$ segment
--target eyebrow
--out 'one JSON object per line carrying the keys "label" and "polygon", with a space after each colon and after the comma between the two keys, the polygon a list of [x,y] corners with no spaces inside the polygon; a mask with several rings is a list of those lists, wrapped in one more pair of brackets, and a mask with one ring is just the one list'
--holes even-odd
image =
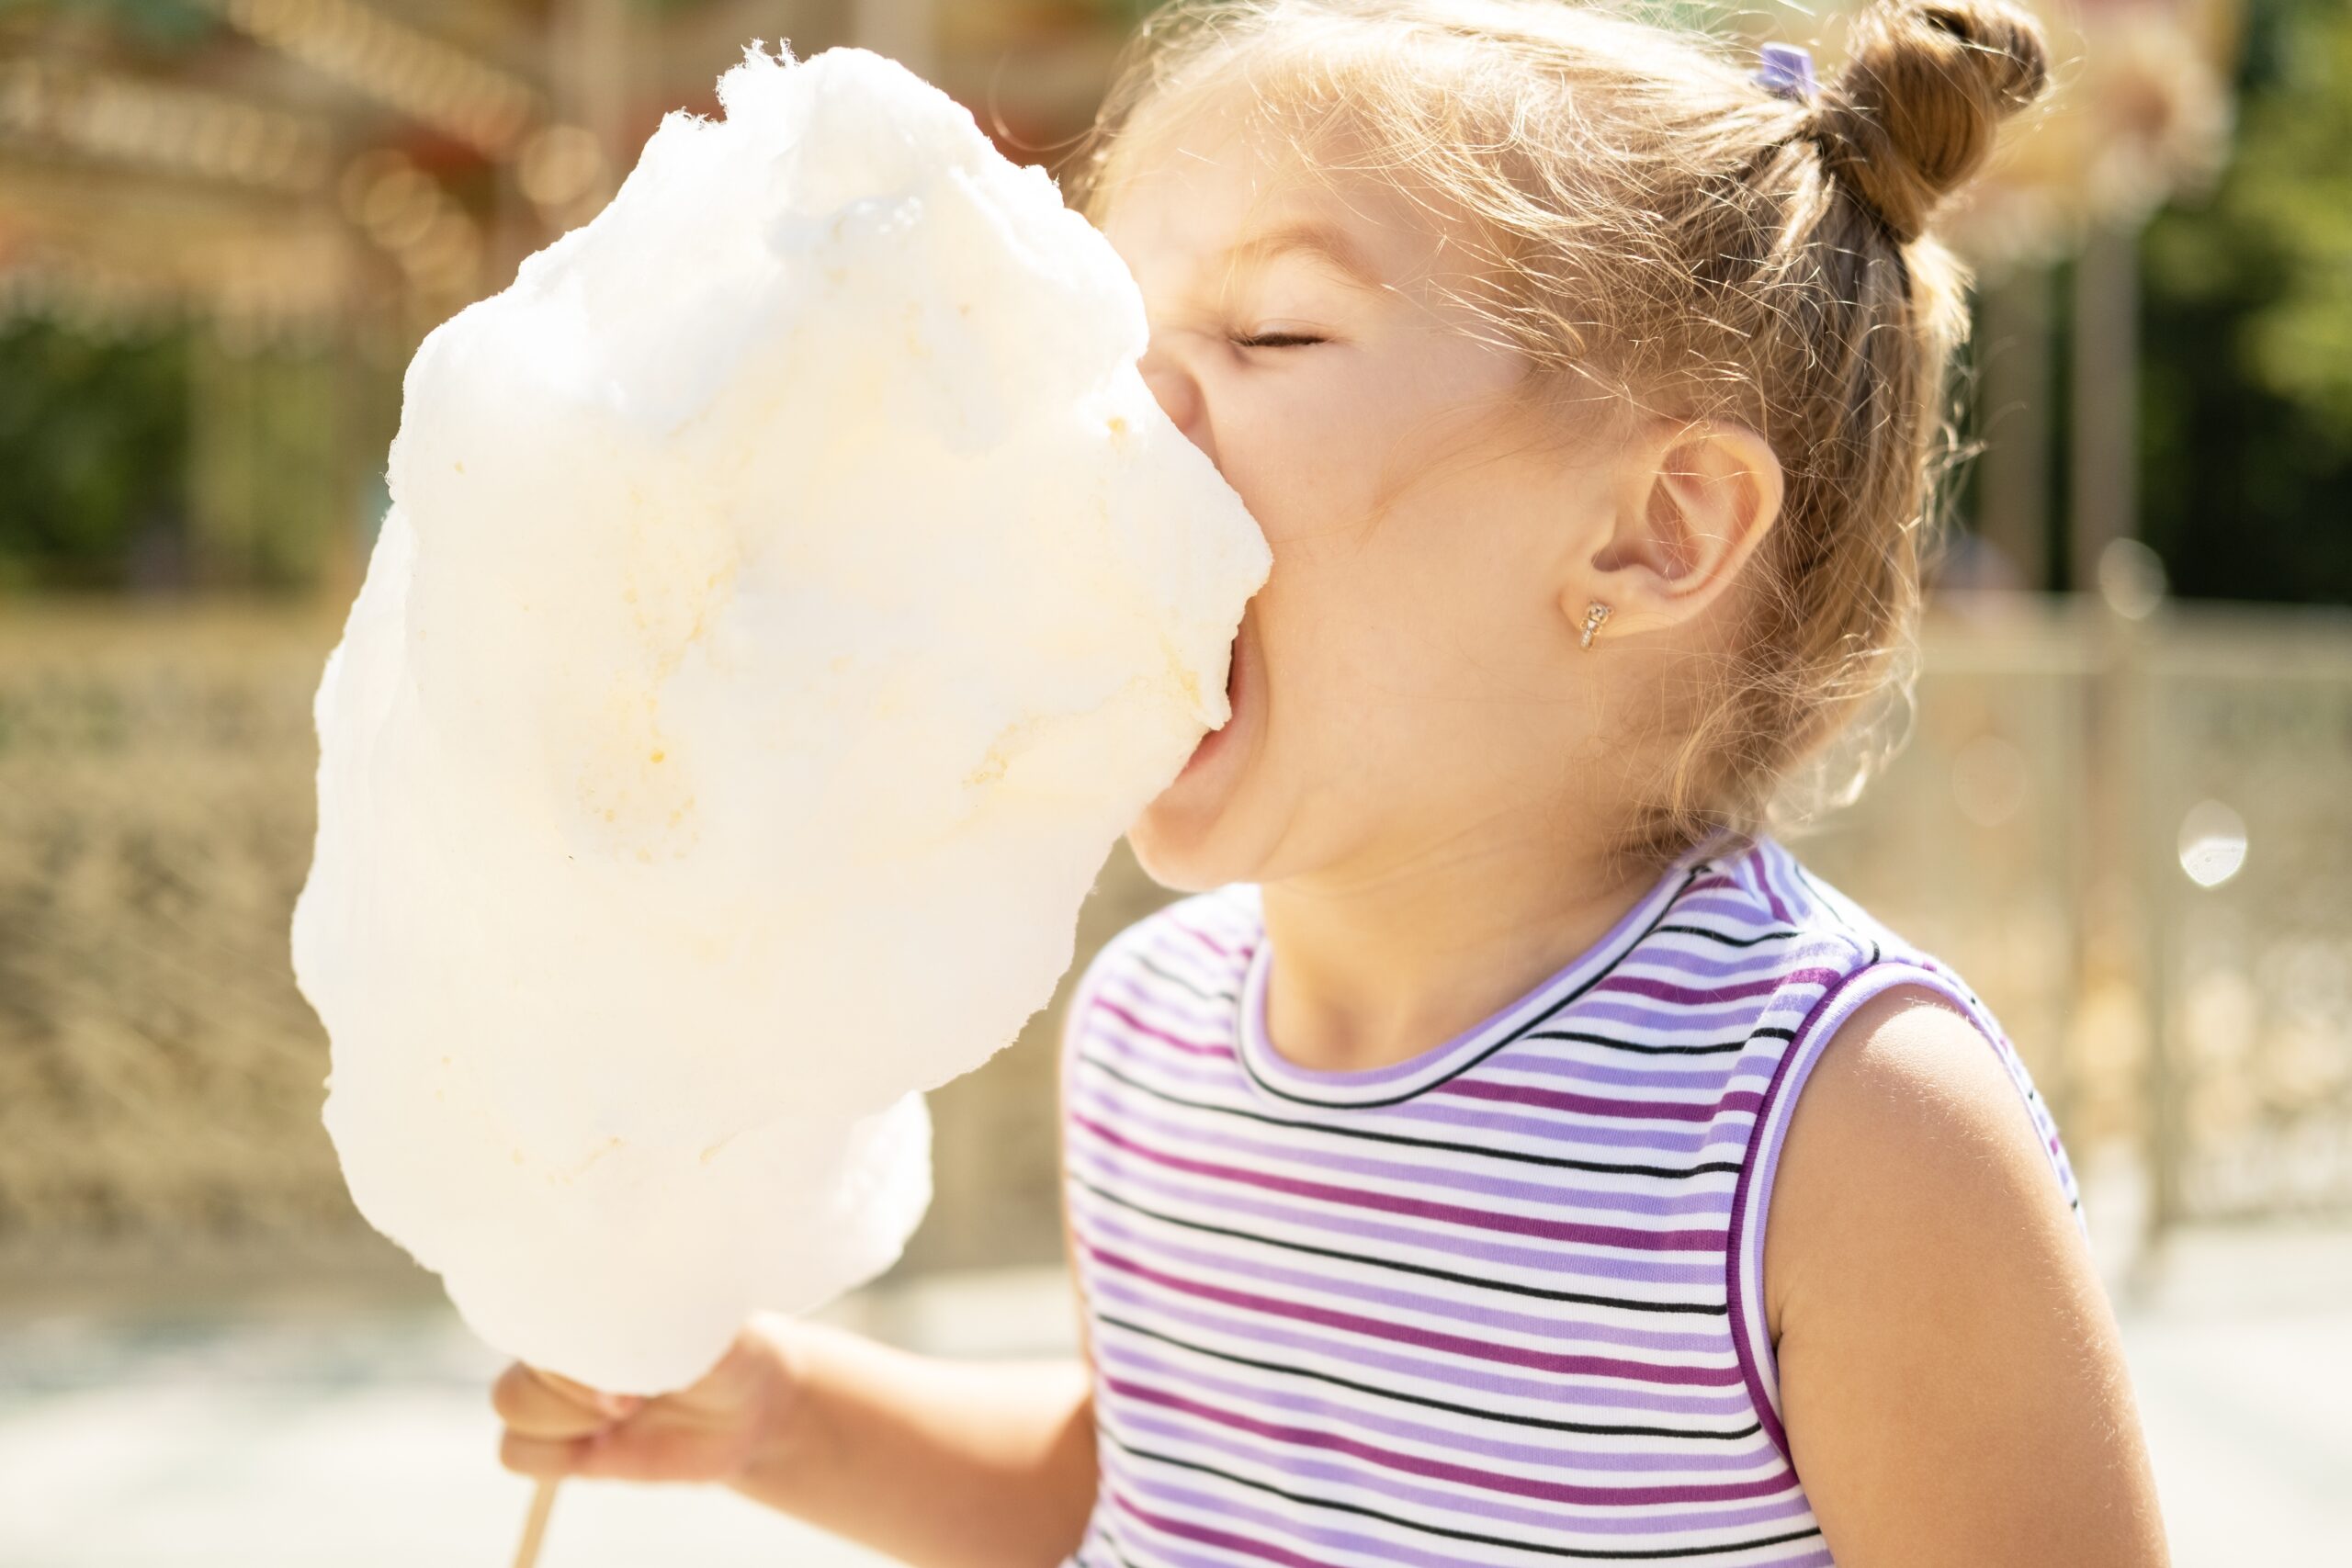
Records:
{"label": "eyebrow", "polygon": [[1337,225],[1321,220],[1301,219],[1282,224],[1239,241],[1227,251],[1224,258],[1228,270],[1245,265],[1262,265],[1286,254],[1302,254],[1319,261],[1349,285],[1365,291],[1379,291],[1385,286],[1383,278],[1356,245]]}

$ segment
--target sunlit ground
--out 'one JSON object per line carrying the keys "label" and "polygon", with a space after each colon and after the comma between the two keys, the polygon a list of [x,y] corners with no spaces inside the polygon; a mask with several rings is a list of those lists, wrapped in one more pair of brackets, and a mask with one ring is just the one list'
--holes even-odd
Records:
{"label": "sunlit ground", "polygon": [[[513,1551],[528,1489],[496,1468],[485,1387],[499,1362],[439,1308],[325,1310],[317,1304],[243,1308],[231,1317],[189,1309],[21,1314],[0,1331],[0,1563],[11,1568],[287,1568],[506,1564]],[[2135,1289],[2125,1281],[2132,1262],[2109,1246],[2132,1363],[2181,1568],[2341,1564],[2352,1517],[2352,1226],[2204,1232],[2182,1235]],[[689,1563],[700,1568],[848,1568],[879,1562],[718,1492],[571,1484],[561,1495],[542,1561],[545,1568]],[[956,1276],[846,1302],[837,1314],[887,1338],[957,1354],[1034,1354],[1069,1344],[1068,1284],[1057,1269]]]}

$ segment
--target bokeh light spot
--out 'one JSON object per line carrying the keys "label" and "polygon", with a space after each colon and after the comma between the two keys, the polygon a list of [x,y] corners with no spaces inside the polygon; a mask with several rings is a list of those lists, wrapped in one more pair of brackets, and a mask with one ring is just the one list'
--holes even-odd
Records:
{"label": "bokeh light spot", "polygon": [[2239,813],[2221,801],[2206,800],[2191,807],[2183,818],[2178,836],[2178,859],[2185,874],[2202,887],[2216,887],[2229,881],[2242,869],[2248,851],[2247,827]]}

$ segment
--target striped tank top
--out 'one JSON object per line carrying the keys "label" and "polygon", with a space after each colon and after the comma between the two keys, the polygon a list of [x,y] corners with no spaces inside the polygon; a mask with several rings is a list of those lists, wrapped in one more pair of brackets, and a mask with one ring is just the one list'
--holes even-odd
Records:
{"label": "striped tank top", "polygon": [[1254,888],[1236,887],[1182,902],[1128,930],[1084,974],[1064,1034],[1066,1196],[1093,1363],[1101,1485],[1084,1540],[1064,1568],[1205,1568],[1217,1564],[1436,1568],[1623,1560],[1735,1568],[1831,1564],[1783,1434],[1760,1283],[1764,1224],[1778,1155],[1806,1074],[1842,1021],[1890,986],[1928,987],[1967,1013],[2005,1063],[2071,1202],[2074,1182],[2047,1113],[1992,1018],[1951,972],[1900,942],[1770,842],[1718,843],[1687,855],[1588,953],[1465,1033],[1396,1065],[1360,1072],[1309,1071],[1284,1061],[1264,1034],[1269,958]]}

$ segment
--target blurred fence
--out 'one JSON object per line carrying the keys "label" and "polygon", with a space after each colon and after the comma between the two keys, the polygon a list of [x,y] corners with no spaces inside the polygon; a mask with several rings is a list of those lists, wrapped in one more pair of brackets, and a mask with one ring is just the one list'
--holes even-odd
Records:
{"label": "blurred fence", "polygon": [[[2154,1172],[2157,1223],[2352,1205],[2352,617],[2169,609],[2135,624],[2092,606],[2022,601],[1932,626],[1911,744],[1865,801],[1800,847],[1822,873],[1957,966],[1998,1011],[2048,1089],[2075,1150],[2126,1145]],[[307,703],[335,626],[314,615],[87,607],[12,612],[0,624],[0,1287],[21,1284],[73,1258],[184,1258],[217,1247],[309,1256],[385,1253],[349,1209],[318,1118],[326,1048],[288,972],[286,922],[310,857],[313,751]],[[1043,1259],[1058,1250],[1049,1014],[989,1067],[938,1094],[938,1198],[907,1268]],[[1080,930],[1080,955],[1160,899],[1122,852],[1107,870]]]}
{"label": "blurred fence", "polygon": [[1911,742],[1867,796],[1800,849],[1813,864],[1894,926],[1953,964],[1998,1012],[2052,1099],[2075,1154],[2127,1147],[2147,1169],[2152,1224],[2352,1208],[2352,615],[2175,605],[2135,622],[2088,601],[2019,600],[1932,625]]}

